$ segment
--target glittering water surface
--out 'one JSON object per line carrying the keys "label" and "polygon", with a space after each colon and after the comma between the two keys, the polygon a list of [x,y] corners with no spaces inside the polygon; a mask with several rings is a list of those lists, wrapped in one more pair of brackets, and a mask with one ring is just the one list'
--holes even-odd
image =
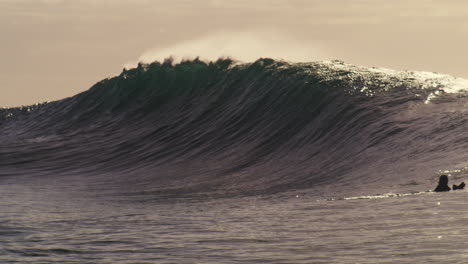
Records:
{"label": "glittering water surface", "polygon": [[0,188],[2,194],[0,220],[0,263],[7,263],[464,263],[468,254],[465,230],[468,214],[464,208],[468,192],[432,193],[375,199],[337,200],[317,200],[308,195],[296,195],[285,194],[273,196],[202,200],[179,199],[167,200],[135,199],[130,196],[103,196],[97,191],[86,191],[86,187],[63,182],[32,181],[28,184],[17,184],[11,181],[2,181]]}

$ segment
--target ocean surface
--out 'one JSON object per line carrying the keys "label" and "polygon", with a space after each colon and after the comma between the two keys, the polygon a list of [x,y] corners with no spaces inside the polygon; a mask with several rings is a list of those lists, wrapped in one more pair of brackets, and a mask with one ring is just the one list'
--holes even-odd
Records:
{"label": "ocean surface", "polygon": [[468,81],[438,73],[402,71],[356,66],[339,61],[300,63],[260,59],[252,63],[239,63],[224,58],[207,64],[199,60],[142,64],[133,69],[126,69],[118,76],[100,81],[83,93],[58,101],[14,108],[0,108],[0,263],[468,263],[468,242],[466,234],[468,190],[432,193],[441,174],[449,175],[450,186],[468,179]]}

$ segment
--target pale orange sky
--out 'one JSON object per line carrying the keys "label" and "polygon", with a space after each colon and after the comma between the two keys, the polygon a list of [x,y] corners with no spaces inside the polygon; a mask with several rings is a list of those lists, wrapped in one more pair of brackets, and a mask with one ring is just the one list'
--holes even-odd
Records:
{"label": "pale orange sky", "polygon": [[429,0],[267,0],[240,0],[236,1],[218,0],[166,0],[0,0],[0,107],[18,106],[59,99],[70,96],[85,90],[101,79],[119,74],[124,65],[130,65],[140,59],[150,60],[172,55],[200,55],[207,58],[213,58],[220,55],[228,55],[247,61],[266,56],[296,61],[311,61],[337,59],[353,64],[398,69],[433,71],[468,78],[467,54],[468,40],[468,1],[460,0],[433,1]]}

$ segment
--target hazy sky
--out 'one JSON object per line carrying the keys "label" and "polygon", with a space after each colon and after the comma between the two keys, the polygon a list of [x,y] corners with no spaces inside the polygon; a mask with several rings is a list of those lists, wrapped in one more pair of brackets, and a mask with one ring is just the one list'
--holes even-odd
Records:
{"label": "hazy sky", "polygon": [[119,74],[124,65],[131,65],[140,60],[149,61],[173,55],[184,56],[200,55],[206,58],[214,58],[227,55],[247,61],[266,56],[296,61],[308,61],[339,59],[352,64],[400,69],[432,71],[468,78],[468,1],[464,0],[292,0],[165,0],[0,0],[0,107],[24,105],[49,100],[55,100],[70,96],[85,90],[101,79]]}

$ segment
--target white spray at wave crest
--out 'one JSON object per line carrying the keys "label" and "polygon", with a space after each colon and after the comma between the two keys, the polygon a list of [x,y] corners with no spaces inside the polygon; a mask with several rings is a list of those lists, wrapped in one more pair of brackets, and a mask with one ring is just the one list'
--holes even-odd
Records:
{"label": "white spray at wave crest", "polygon": [[[125,64],[124,67],[128,69],[136,66],[138,62],[149,63],[156,61],[164,61],[167,57],[172,57],[176,63],[184,59],[192,59],[197,57],[205,61],[214,61],[222,57],[229,57],[244,62],[251,62],[263,57],[284,60],[294,62],[308,62],[333,59],[323,47],[306,45],[302,44],[300,41],[294,40],[283,34],[278,34],[273,31],[264,31],[223,32],[213,34],[184,42],[168,47],[160,49],[152,49],[147,51],[136,61]],[[408,79],[419,82],[422,89],[438,88],[438,91],[431,93],[426,100],[428,104],[433,98],[442,93],[451,93],[468,92],[468,80],[443,74],[429,72],[409,71],[400,71],[382,68],[356,66],[338,61],[324,61],[323,64],[331,70],[344,70],[351,71],[362,77],[375,75],[379,75],[383,79],[387,78]],[[368,92],[364,86],[362,91]]]}
{"label": "white spray at wave crest", "polygon": [[[214,61],[221,57],[230,57],[245,62],[252,62],[262,57],[266,57],[276,59],[281,59],[289,61],[316,61],[320,60],[331,59],[323,48],[316,46],[306,45],[287,36],[270,31],[263,31],[259,32],[253,31],[245,32],[228,32],[218,33],[184,42],[162,49],[154,49],[146,51],[137,61],[144,62],[162,61],[171,55],[177,62],[183,59],[198,58],[207,61]],[[137,62],[130,62],[125,65],[125,68],[131,68],[136,66]]]}

